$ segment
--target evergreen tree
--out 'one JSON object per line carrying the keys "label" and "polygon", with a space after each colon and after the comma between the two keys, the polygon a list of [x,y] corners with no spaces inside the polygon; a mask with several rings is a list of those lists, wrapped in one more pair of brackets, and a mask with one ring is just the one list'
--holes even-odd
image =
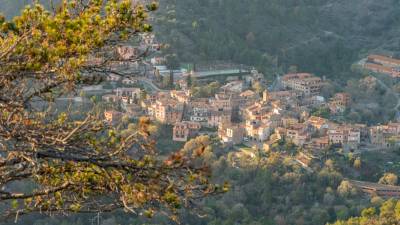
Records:
{"label": "evergreen tree", "polygon": [[[96,106],[86,112],[58,107],[54,110],[56,103],[54,99],[63,95],[68,95],[83,85],[92,85],[101,82],[107,74],[119,72],[110,69],[118,59],[115,58],[119,43],[130,40],[141,33],[151,32],[152,28],[147,21],[148,14],[157,8],[156,2],[145,5],[138,3],[132,4],[131,0],[108,1],[96,0],[85,1],[65,0],[54,12],[50,12],[38,3],[26,7],[19,16],[12,20],[0,19],[0,187],[0,215],[8,218],[38,212],[51,215],[84,212],[108,212],[123,208],[127,212],[152,217],[160,208],[172,218],[185,203],[223,190],[207,182],[208,172],[201,166],[194,164],[198,157],[186,157],[179,151],[161,158],[156,154],[154,141],[151,135],[151,125],[149,118],[140,118],[137,131],[124,135],[118,127],[113,127],[103,122],[102,111]],[[23,186],[17,188],[16,181]],[[136,60],[140,61],[142,56],[138,56]]]}

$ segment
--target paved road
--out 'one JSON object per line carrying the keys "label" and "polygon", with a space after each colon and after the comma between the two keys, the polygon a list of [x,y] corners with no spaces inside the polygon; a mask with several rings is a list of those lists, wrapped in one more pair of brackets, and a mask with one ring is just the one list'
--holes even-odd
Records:
{"label": "paved road", "polygon": [[216,70],[199,72],[195,72],[193,75],[193,77],[200,78],[207,77],[222,76],[233,75],[237,75],[249,73],[251,72],[247,70],[235,69],[228,69],[226,70]]}
{"label": "paved road", "polygon": [[137,78],[137,80],[145,85],[149,88],[154,92],[164,92],[168,90],[163,90],[156,86],[150,79],[146,78]]}

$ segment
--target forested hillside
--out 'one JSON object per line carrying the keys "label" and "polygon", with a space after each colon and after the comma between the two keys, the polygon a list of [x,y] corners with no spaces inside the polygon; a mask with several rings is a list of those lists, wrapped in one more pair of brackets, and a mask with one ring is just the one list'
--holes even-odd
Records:
{"label": "forested hillside", "polygon": [[[367,0],[301,0],[250,0],[242,1],[220,0],[160,0],[161,7],[156,18],[158,38],[171,46],[168,52],[177,53],[180,59],[186,62],[218,60],[224,60],[254,66],[270,75],[274,72],[285,72],[291,66],[296,66],[298,70],[312,72],[322,76],[338,77],[350,76],[349,70],[352,63],[368,52],[374,51],[390,54],[400,54],[400,2],[393,0],[383,0],[379,1]],[[0,10],[6,12],[8,17],[15,15],[22,6],[30,0],[18,1],[0,0]]]}
{"label": "forested hillside", "polygon": [[342,0],[250,0],[244,1],[216,0],[167,0],[161,2],[161,12],[158,18],[161,38],[172,45],[172,50],[178,52],[181,59],[194,61],[195,59],[212,60],[230,60],[240,63],[256,66],[264,71],[270,71],[276,63],[284,69],[292,65],[297,66],[299,70],[312,72],[322,75],[338,76],[349,70],[351,63],[358,58],[360,54],[373,50],[386,50],[395,52],[399,50],[400,16],[400,2],[393,0],[374,1],[368,0],[356,0],[352,1]]}

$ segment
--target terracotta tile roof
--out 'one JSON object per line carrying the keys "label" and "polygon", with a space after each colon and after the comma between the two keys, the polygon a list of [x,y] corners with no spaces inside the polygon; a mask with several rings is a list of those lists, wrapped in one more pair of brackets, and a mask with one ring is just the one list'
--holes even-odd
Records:
{"label": "terracotta tile roof", "polygon": [[390,73],[394,72],[392,68],[390,67],[385,66],[372,63],[366,63],[365,66],[365,68],[373,70],[379,70],[381,72],[392,74]]}
{"label": "terracotta tile roof", "polygon": [[395,64],[399,64],[397,65],[400,66],[400,60],[398,59],[393,58],[385,56],[373,54],[371,55],[369,55],[368,58],[369,60],[373,60],[373,61],[377,60],[381,61],[385,61],[389,63]]}
{"label": "terracotta tile roof", "polygon": [[256,95],[256,93],[254,91],[248,90],[243,92],[239,95],[242,97],[247,97]]}
{"label": "terracotta tile roof", "polygon": [[287,74],[282,77],[282,80],[286,81],[294,79],[303,79],[313,77],[313,75],[309,73],[294,73],[290,74]]}

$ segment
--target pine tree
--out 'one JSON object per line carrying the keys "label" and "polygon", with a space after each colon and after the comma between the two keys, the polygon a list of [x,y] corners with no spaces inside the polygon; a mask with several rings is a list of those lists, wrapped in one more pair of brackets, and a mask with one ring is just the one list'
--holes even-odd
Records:
{"label": "pine tree", "polygon": [[[223,190],[207,182],[208,171],[203,167],[195,164],[197,158],[178,152],[162,159],[156,154],[155,143],[150,136],[152,124],[148,118],[141,118],[136,131],[124,135],[119,130],[103,122],[102,112],[96,107],[86,113],[67,109],[54,109],[54,99],[60,96],[70,94],[82,85],[90,85],[102,82],[107,74],[119,72],[111,69],[116,61],[115,54],[119,43],[135,38],[138,34],[151,31],[152,27],[147,22],[148,14],[157,8],[157,3],[151,3],[147,6],[127,0],[110,1],[94,0],[87,1],[65,0],[55,12],[49,12],[41,4],[34,4],[24,9],[21,15],[10,20],[0,19],[0,202],[3,208],[0,212],[5,217],[19,216],[30,213],[40,212],[52,215],[79,212],[108,212],[118,209],[123,209],[127,212],[145,215],[152,215],[161,208],[172,216],[184,203]],[[9,188],[15,182],[32,184],[21,193]]]}

